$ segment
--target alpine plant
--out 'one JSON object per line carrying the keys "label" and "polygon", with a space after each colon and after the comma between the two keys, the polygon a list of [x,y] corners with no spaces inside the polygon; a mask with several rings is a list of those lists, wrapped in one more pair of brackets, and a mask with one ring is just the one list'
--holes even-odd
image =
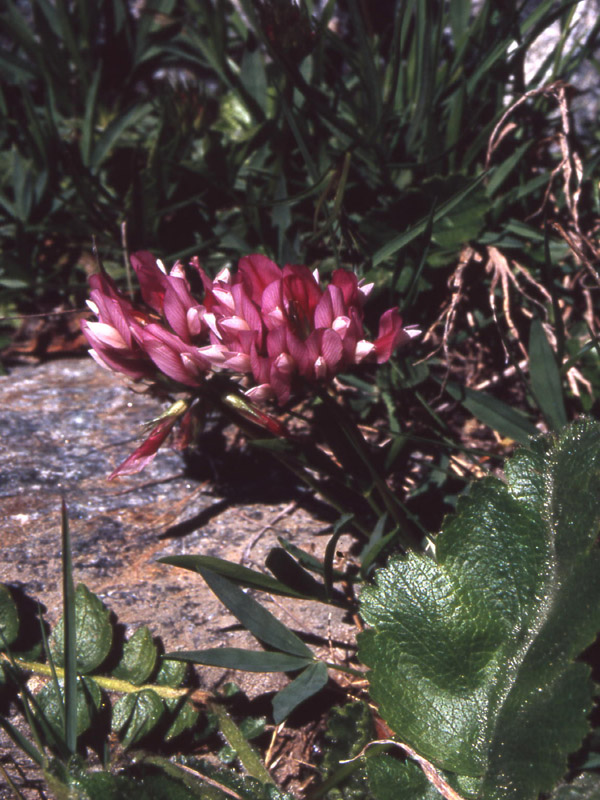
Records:
{"label": "alpine plant", "polygon": [[[237,376],[250,405],[270,399],[283,406],[307,384],[328,383],[341,371],[365,361],[386,362],[396,348],[420,332],[403,326],[397,308],[388,309],[380,318],[377,338],[369,342],[363,327],[363,305],[374,284],[363,285],[352,272],[338,268],[323,289],[318,274],[301,265],[286,265],[281,269],[265,256],[257,254],[241,257],[235,275],[226,268],[211,280],[194,257],[190,264],[204,288],[202,303],[192,293],[183,263],[177,261],[168,274],[162,262],[144,250],[130,256],[139,282],[143,304],[136,305],[122,295],[110,277],[103,272],[90,277],[90,306],[98,321],[82,321],[82,329],[91,347],[90,353],[99,364],[138,381],[143,380],[175,390],[187,388],[200,390],[210,373],[223,372]],[[146,442],[110,476],[139,471],[150,461],[178,419],[184,422],[189,406],[176,404],[176,412],[164,414]]]}

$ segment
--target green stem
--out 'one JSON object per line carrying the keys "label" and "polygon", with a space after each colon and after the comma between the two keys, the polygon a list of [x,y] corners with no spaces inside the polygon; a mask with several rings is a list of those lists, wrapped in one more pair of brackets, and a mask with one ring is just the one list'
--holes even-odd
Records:
{"label": "green stem", "polygon": [[[191,694],[190,689],[169,687],[152,684],[136,685],[124,680],[103,676],[92,675],[90,676],[101,688],[111,691],[126,693],[133,693],[150,689],[161,697],[166,699],[179,698]],[[51,665],[38,662],[27,661],[19,658],[9,660],[4,654],[0,654],[1,658],[26,671],[49,678],[53,677],[53,671]],[[65,670],[55,665],[54,670],[57,678],[64,680]]]}
{"label": "green stem", "polygon": [[[374,466],[366,445],[365,440],[357,426],[351,421],[337,402],[331,396],[327,390],[322,390],[319,395],[326,406],[332,423],[336,425],[364,464],[383,503],[391,518],[395,523],[399,532],[398,536],[401,546],[405,549],[421,549],[420,541],[413,531],[396,498],[392,493],[387,483]],[[365,495],[368,502],[369,497]]]}
{"label": "green stem", "polygon": [[255,750],[232,719],[223,705],[213,702],[208,704],[208,708],[216,715],[219,722],[219,726],[222,733],[231,747],[236,752],[237,756],[249,775],[264,783],[275,784],[272,778],[262,763]]}

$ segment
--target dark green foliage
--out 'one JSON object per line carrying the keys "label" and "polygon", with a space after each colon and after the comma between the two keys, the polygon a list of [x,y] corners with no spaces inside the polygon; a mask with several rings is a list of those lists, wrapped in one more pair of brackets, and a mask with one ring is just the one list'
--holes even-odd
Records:
{"label": "dark green foliage", "polygon": [[157,648],[153,640],[152,635],[147,626],[137,629],[131,638],[125,643],[121,660],[118,666],[112,671],[115,677],[126,680],[138,685],[146,682],[154,671],[157,658]]}
{"label": "dark green foliage", "polygon": [[[75,591],[76,669],[82,673],[89,673],[99,667],[106,658],[111,649],[113,637],[113,628],[109,618],[109,612],[96,595],[91,592],[84,584],[79,584]],[[61,618],[55,628],[49,641],[51,655],[57,666],[64,667],[64,634],[63,619]]]}
{"label": "dark green foliage", "polygon": [[530,450],[523,449],[506,465],[507,485],[491,478],[475,484],[436,541],[437,560],[413,554],[378,572],[376,587],[363,590],[362,614],[373,628],[360,636],[360,656],[371,668],[371,695],[379,703],[382,716],[399,737],[446,772],[478,779],[476,793],[489,800],[537,798],[540,791],[549,791],[566,771],[567,755],[578,749],[588,730],[592,696],[589,667],[574,659],[592,642],[600,625],[599,555],[595,544],[600,522],[600,424],[586,420],[570,427],[555,438],[538,439]]}
{"label": "dark green foliage", "polygon": [[19,628],[19,624],[17,608],[9,589],[0,583],[0,651],[5,650],[17,637]]}

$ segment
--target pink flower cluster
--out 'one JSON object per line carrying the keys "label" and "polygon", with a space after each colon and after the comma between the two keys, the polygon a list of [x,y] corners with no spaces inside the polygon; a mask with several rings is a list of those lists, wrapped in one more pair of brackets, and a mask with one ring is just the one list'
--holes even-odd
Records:
{"label": "pink flower cluster", "polygon": [[402,327],[398,309],[387,310],[380,319],[378,336],[373,342],[365,339],[362,305],[373,285],[362,285],[354,274],[341,268],[334,272],[330,283],[322,290],[317,273],[302,265],[287,265],[282,269],[261,254],[242,257],[234,277],[227,268],[211,281],[195,258],[191,263],[204,287],[203,303],[194,298],[182,264],[178,261],[169,273],[150,253],[143,251],[131,255],[131,263],[137,275],[145,308],[135,306],[119,292],[113,281],[105,274],[92,275],[89,305],[99,320],[82,322],[82,329],[90,344],[92,356],[103,365],[134,378],[156,380],[162,374],[185,386],[200,387],[208,371],[224,370],[247,377],[250,387],[246,393],[253,400],[275,398],[280,405],[287,402],[296,384],[303,379],[309,382],[327,382],[345,368],[366,360],[387,361],[395,348],[419,333]]}

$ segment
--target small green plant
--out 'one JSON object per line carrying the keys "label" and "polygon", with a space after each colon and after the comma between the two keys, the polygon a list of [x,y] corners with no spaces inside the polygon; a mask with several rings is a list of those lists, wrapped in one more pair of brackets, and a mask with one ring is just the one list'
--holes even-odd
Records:
{"label": "small green plant", "polygon": [[[324,741],[323,783],[311,791],[312,800],[341,790],[344,797],[433,799],[438,796],[487,800],[536,800],[542,795],[562,799],[600,791],[593,769],[598,761],[596,736],[590,720],[594,694],[590,665],[580,656],[592,645],[600,625],[598,533],[600,526],[600,423],[584,419],[555,434],[533,440],[506,463],[506,482],[490,477],[475,482],[435,540],[435,551],[399,556],[360,585],[360,612],[368,628],[358,636],[358,658],[350,671],[359,675],[368,666],[369,705],[360,702],[333,713]],[[298,675],[273,700],[275,722],[282,722],[291,711],[323,688],[329,666],[236,584],[298,596],[276,580],[215,558],[165,559],[169,563],[198,571],[216,594],[265,647],[258,651],[224,649],[170,653],[160,658],[145,628],[131,636],[110,676],[101,673],[111,648],[112,630],[107,611],[93,594],[81,586],[71,594],[70,609],[48,639],[48,664],[31,663],[9,649],[18,640],[19,618],[9,590],[0,589],[0,620],[5,652],[2,662],[5,678],[21,688],[22,705],[37,744],[28,741],[7,718],[0,721],[5,731],[41,765],[59,797],[66,787],[79,798],[94,797],[101,786],[117,792],[141,780],[161,797],[169,790],[182,797],[228,796],[227,786],[252,800],[282,796],[241,731],[216,701],[210,705],[217,722],[251,779],[185,758],[186,771],[165,757],[148,755],[124,768],[89,773],[76,755],[109,690],[123,693],[111,709],[112,724],[126,747],[142,740],[171,712],[165,738],[199,727],[198,714],[187,706],[188,690],[179,688],[182,661],[262,671],[283,671]],[[38,695],[31,695],[21,676],[29,670],[50,677]],[[52,762],[45,754],[45,747],[58,756]]]}

